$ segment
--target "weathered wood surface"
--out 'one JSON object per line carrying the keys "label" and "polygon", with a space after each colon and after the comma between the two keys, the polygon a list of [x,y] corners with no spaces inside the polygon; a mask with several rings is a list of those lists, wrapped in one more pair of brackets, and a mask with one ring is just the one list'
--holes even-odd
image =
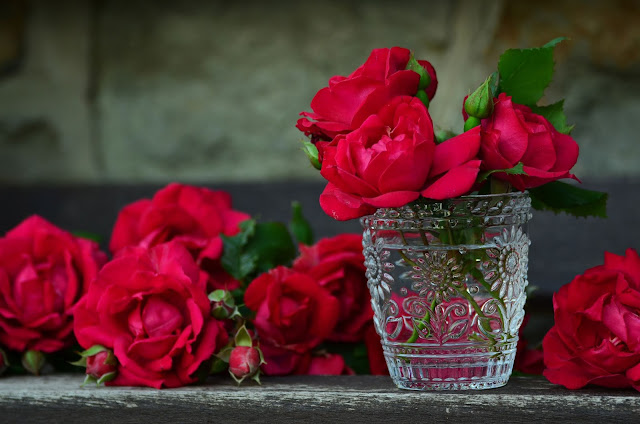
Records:
{"label": "weathered wood surface", "polygon": [[0,378],[0,423],[131,423],[148,422],[159,423],[207,422],[228,423],[280,422],[304,423],[309,422],[343,423],[414,422],[428,423],[433,422],[531,423],[546,422],[578,423],[595,422],[629,423],[640,422],[640,393],[635,391],[594,388],[572,391],[551,384],[540,377],[513,377],[506,387],[483,391],[439,392],[415,392],[396,389],[388,377],[365,376],[315,377],[307,376],[264,378],[263,385],[246,384],[238,387],[228,379],[214,379],[205,385],[167,390],[140,388],[112,388],[90,386],[80,387],[82,376],[65,374],[40,377],[14,377]]}

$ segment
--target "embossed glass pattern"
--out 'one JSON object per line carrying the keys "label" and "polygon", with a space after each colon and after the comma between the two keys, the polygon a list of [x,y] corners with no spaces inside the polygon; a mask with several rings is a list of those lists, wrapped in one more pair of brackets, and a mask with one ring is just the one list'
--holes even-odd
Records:
{"label": "embossed glass pattern", "polygon": [[530,199],[526,193],[468,196],[440,202],[425,201],[398,208],[379,209],[375,214],[361,219],[364,230],[363,244],[368,283],[371,292],[375,327],[380,336],[386,361],[392,378],[398,387],[419,390],[480,389],[503,386],[507,382],[512,370],[518,338],[518,330],[523,320],[526,295],[529,240],[525,226],[530,218]]}

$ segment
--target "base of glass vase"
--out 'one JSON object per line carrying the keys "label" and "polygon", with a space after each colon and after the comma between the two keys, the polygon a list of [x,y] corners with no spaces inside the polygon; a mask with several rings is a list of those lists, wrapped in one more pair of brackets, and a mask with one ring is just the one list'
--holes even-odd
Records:
{"label": "base of glass vase", "polygon": [[391,377],[398,388],[413,390],[479,390],[495,388],[506,385],[511,374],[515,357],[517,340],[489,349],[469,344],[463,344],[436,346],[408,343],[383,343],[383,349]]}

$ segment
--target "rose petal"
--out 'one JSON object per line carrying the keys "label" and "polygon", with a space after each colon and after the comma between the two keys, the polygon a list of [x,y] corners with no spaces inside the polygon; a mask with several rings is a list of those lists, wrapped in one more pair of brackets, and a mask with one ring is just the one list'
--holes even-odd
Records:
{"label": "rose petal", "polygon": [[472,160],[460,166],[453,168],[434,181],[424,190],[421,193],[422,197],[439,200],[456,197],[466,194],[470,191],[476,180],[481,162],[480,160]]}

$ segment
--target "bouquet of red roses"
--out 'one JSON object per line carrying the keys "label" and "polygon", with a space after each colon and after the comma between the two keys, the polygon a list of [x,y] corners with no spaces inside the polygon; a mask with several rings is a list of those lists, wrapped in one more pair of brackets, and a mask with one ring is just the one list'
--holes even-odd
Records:
{"label": "bouquet of red roses", "polygon": [[579,149],[563,112],[563,101],[544,106],[537,105],[553,75],[553,49],[562,39],[552,41],[540,48],[507,50],[500,58],[497,71],[461,102],[465,121],[464,132],[435,131],[428,109],[436,93],[438,82],[435,70],[428,61],[418,60],[406,48],[375,49],[363,65],[347,76],[333,76],[326,87],[319,90],[311,102],[312,112],[302,112],[296,127],[310,138],[303,141],[305,153],[328,183],[320,198],[322,209],[335,219],[346,220],[372,214],[376,209],[400,207],[419,200],[442,200],[473,193],[497,193],[528,189],[535,208],[560,210],[580,216],[605,216],[606,195],[555,181],[566,178],[577,179],[570,171],[577,161]]}

